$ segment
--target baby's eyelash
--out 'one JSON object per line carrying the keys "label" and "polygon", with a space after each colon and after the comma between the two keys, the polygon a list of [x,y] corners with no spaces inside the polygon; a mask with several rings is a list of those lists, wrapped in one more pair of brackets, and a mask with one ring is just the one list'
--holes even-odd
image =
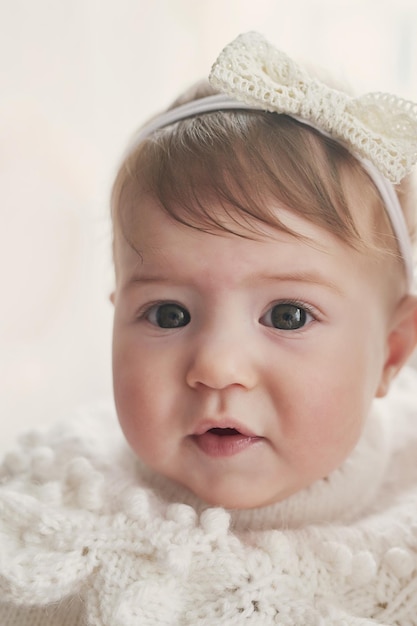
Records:
{"label": "baby's eyelash", "polygon": [[166,301],[160,300],[154,300],[156,301],[149,302],[139,308],[135,313],[135,319],[140,320],[146,319],[150,311],[155,307],[159,306],[165,302]]}
{"label": "baby's eyelash", "polygon": [[282,304],[286,305],[290,305],[301,308],[311,315],[315,319],[320,319],[320,314],[318,310],[310,304],[300,300],[290,298],[288,299],[281,299],[274,302],[270,306],[271,309],[274,306]]}

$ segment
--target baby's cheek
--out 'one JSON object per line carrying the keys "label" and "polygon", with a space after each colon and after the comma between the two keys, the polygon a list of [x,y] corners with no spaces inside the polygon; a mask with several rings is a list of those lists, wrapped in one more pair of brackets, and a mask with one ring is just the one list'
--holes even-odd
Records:
{"label": "baby's cheek", "polygon": [[123,378],[119,384],[115,384],[116,405],[120,424],[125,437],[131,447],[138,456],[146,462],[154,460],[156,456],[163,456],[163,448],[167,440],[168,433],[164,432],[164,428],[159,417],[157,402],[158,394],[151,390],[148,385],[138,385],[134,380]]}
{"label": "baby's cheek", "polygon": [[293,444],[289,449],[300,472],[314,479],[323,477],[341,465],[349,455],[358,442],[363,429],[363,420],[359,419],[356,413],[348,411],[346,413],[335,406],[326,407],[320,406],[311,406],[311,412],[305,416],[304,424],[299,424],[298,436],[293,438]]}
{"label": "baby's cheek", "polygon": [[114,393],[115,403],[119,421],[123,431],[131,446],[135,447],[135,440],[137,439],[142,428],[142,419],[144,400],[141,387],[136,384],[134,377],[128,375],[122,366],[114,377]]}

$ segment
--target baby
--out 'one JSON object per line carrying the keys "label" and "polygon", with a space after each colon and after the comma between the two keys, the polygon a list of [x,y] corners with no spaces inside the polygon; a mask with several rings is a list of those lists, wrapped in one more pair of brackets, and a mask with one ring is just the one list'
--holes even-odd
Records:
{"label": "baby", "polygon": [[255,33],[247,33],[228,45],[213,66],[209,83],[201,83],[141,129],[129,147],[114,184],[112,199],[115,269],[113,359],[115,405],[124,438],[120,437],[113,416],[83,414],[48,433],[31,433],[22,439],[21,449],[6,455],[1,472],[0,622],[8,626],[65,624],[98,626],[280,624],[288,626],[351,625],[417,625],[417,374],[406,368],[392,385],[417,343],[417,299],[414,295],[412,242],[416,237],[416,215],[409,174],[417,158],[417,106],[382,93],[355,98],[322,84]]}

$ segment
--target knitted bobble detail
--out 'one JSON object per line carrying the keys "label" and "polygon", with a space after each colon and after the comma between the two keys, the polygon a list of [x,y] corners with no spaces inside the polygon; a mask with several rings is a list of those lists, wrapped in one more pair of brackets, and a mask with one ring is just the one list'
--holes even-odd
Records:
{"label": "knitted bobble detail", "polygon": [[416,557],[404,549],[400,548],[390,548],[384,556],[384,563],[386,563],[394,575],[400,578],[407,578],[412,575],[416,567]]}

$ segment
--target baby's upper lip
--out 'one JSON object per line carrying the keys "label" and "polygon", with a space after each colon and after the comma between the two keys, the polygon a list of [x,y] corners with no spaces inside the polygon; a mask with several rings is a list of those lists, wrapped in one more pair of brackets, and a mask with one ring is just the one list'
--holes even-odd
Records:
{"label": "baby's upper lip", "polygon": [[243,436],[252,438],[259,437],[255,433],[251,431],[248,427],[233,419],[225,418],[220,419],[209,419],[199,422],[195,430],[192,434],[194,436],[200,436],[213,429],[227,429],[235,431],[239,434]]}

